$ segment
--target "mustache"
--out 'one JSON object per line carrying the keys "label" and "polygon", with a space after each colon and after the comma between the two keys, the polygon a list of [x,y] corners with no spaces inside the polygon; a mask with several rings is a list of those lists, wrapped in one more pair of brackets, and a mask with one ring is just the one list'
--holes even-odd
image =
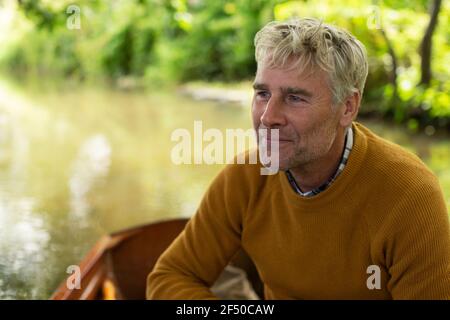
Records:
{"label": "mustache", "polygon": [[286,133],[287,132],[282,132],[281,129],[277,128],[270,128],[260,124],[257,130],[265,130],[266,132],[266,136],[268,140],[272,140],[271,138],[273,129],[274,130],[278,130],[278,140],[281,141],[293,141],[295,140],[291,137],[294,136]]}

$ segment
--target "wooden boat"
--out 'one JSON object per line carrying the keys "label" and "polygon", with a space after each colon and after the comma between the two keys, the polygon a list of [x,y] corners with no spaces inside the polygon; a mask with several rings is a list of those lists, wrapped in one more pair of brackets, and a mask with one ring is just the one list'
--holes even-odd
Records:
{"label": "wooden boat", "polygon": [[[49,299],[56,300],[78,300],[131,299],[145,299],[146,277],[153,268],[157,260],[162,253],[185,227],[188,219],[176,219],[154,223],[125,230],[102,237],[94,246],[79,265],[80,269],[80,284],[79,288],[70,289],[65,279]],[[263,287],[253,263],[243,250],[239,250],[233,258],[231,264],[247,272],[247,277],[258,297],[263,297]]]}

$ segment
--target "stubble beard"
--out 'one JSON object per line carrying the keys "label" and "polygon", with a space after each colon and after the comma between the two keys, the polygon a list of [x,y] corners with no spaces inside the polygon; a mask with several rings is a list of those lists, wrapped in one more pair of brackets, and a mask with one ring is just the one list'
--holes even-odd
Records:
{"label": "stubble beard", "polygon": [[310,164],[326,155],[330,150],[334,143],[337,135],[337,125],[332,121],[327,121],[321,125],[305,135],[299,136],[298,139],[293,147],[292,156],[287,156],[286,160],[280,153],[280,161],[279,165],[280,169],[284,171],[299,167],[306,167]]}

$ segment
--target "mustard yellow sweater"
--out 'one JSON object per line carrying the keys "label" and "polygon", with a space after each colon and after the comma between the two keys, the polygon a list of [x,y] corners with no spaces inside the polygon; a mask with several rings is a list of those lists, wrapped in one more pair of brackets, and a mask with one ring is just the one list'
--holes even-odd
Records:
{"label": "mustard yellow sweater", "polygon": [[[269,176],[260,175],[260,164],[240,164],[228,165],[211,184],[197,211],[184,230],[159,259],[153,271],[149,274],[147,286],[147,299],[208,299],[214,297],[209,289],[241,244],[253,260],[264,283],[265,299],[450,299],[450,241],[449,218],[438,180],[417,157],[398,146],[379,137],[357,122],[352,125],[355,133],[355,142],[346,167],[333,184],[323,192],[311,198],[301,197],[293,191],[284,172]],[[380,288],[368,288],[368,278],[378,273],[368,266],[379,267]]]}

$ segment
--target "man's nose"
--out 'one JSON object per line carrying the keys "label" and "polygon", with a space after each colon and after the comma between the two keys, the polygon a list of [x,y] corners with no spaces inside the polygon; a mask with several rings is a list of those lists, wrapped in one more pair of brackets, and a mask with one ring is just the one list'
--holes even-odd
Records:
{"label": "man's nose", "polygon": [[276,99],[272,96],[267,103],[264,112],[261,116],[260,120],[263,125],[268,128],[274,128],[272,127],[282,126],[286,124],[286,119],[284,114],[283,113],[282,107],[280,103],[278,103]]}

